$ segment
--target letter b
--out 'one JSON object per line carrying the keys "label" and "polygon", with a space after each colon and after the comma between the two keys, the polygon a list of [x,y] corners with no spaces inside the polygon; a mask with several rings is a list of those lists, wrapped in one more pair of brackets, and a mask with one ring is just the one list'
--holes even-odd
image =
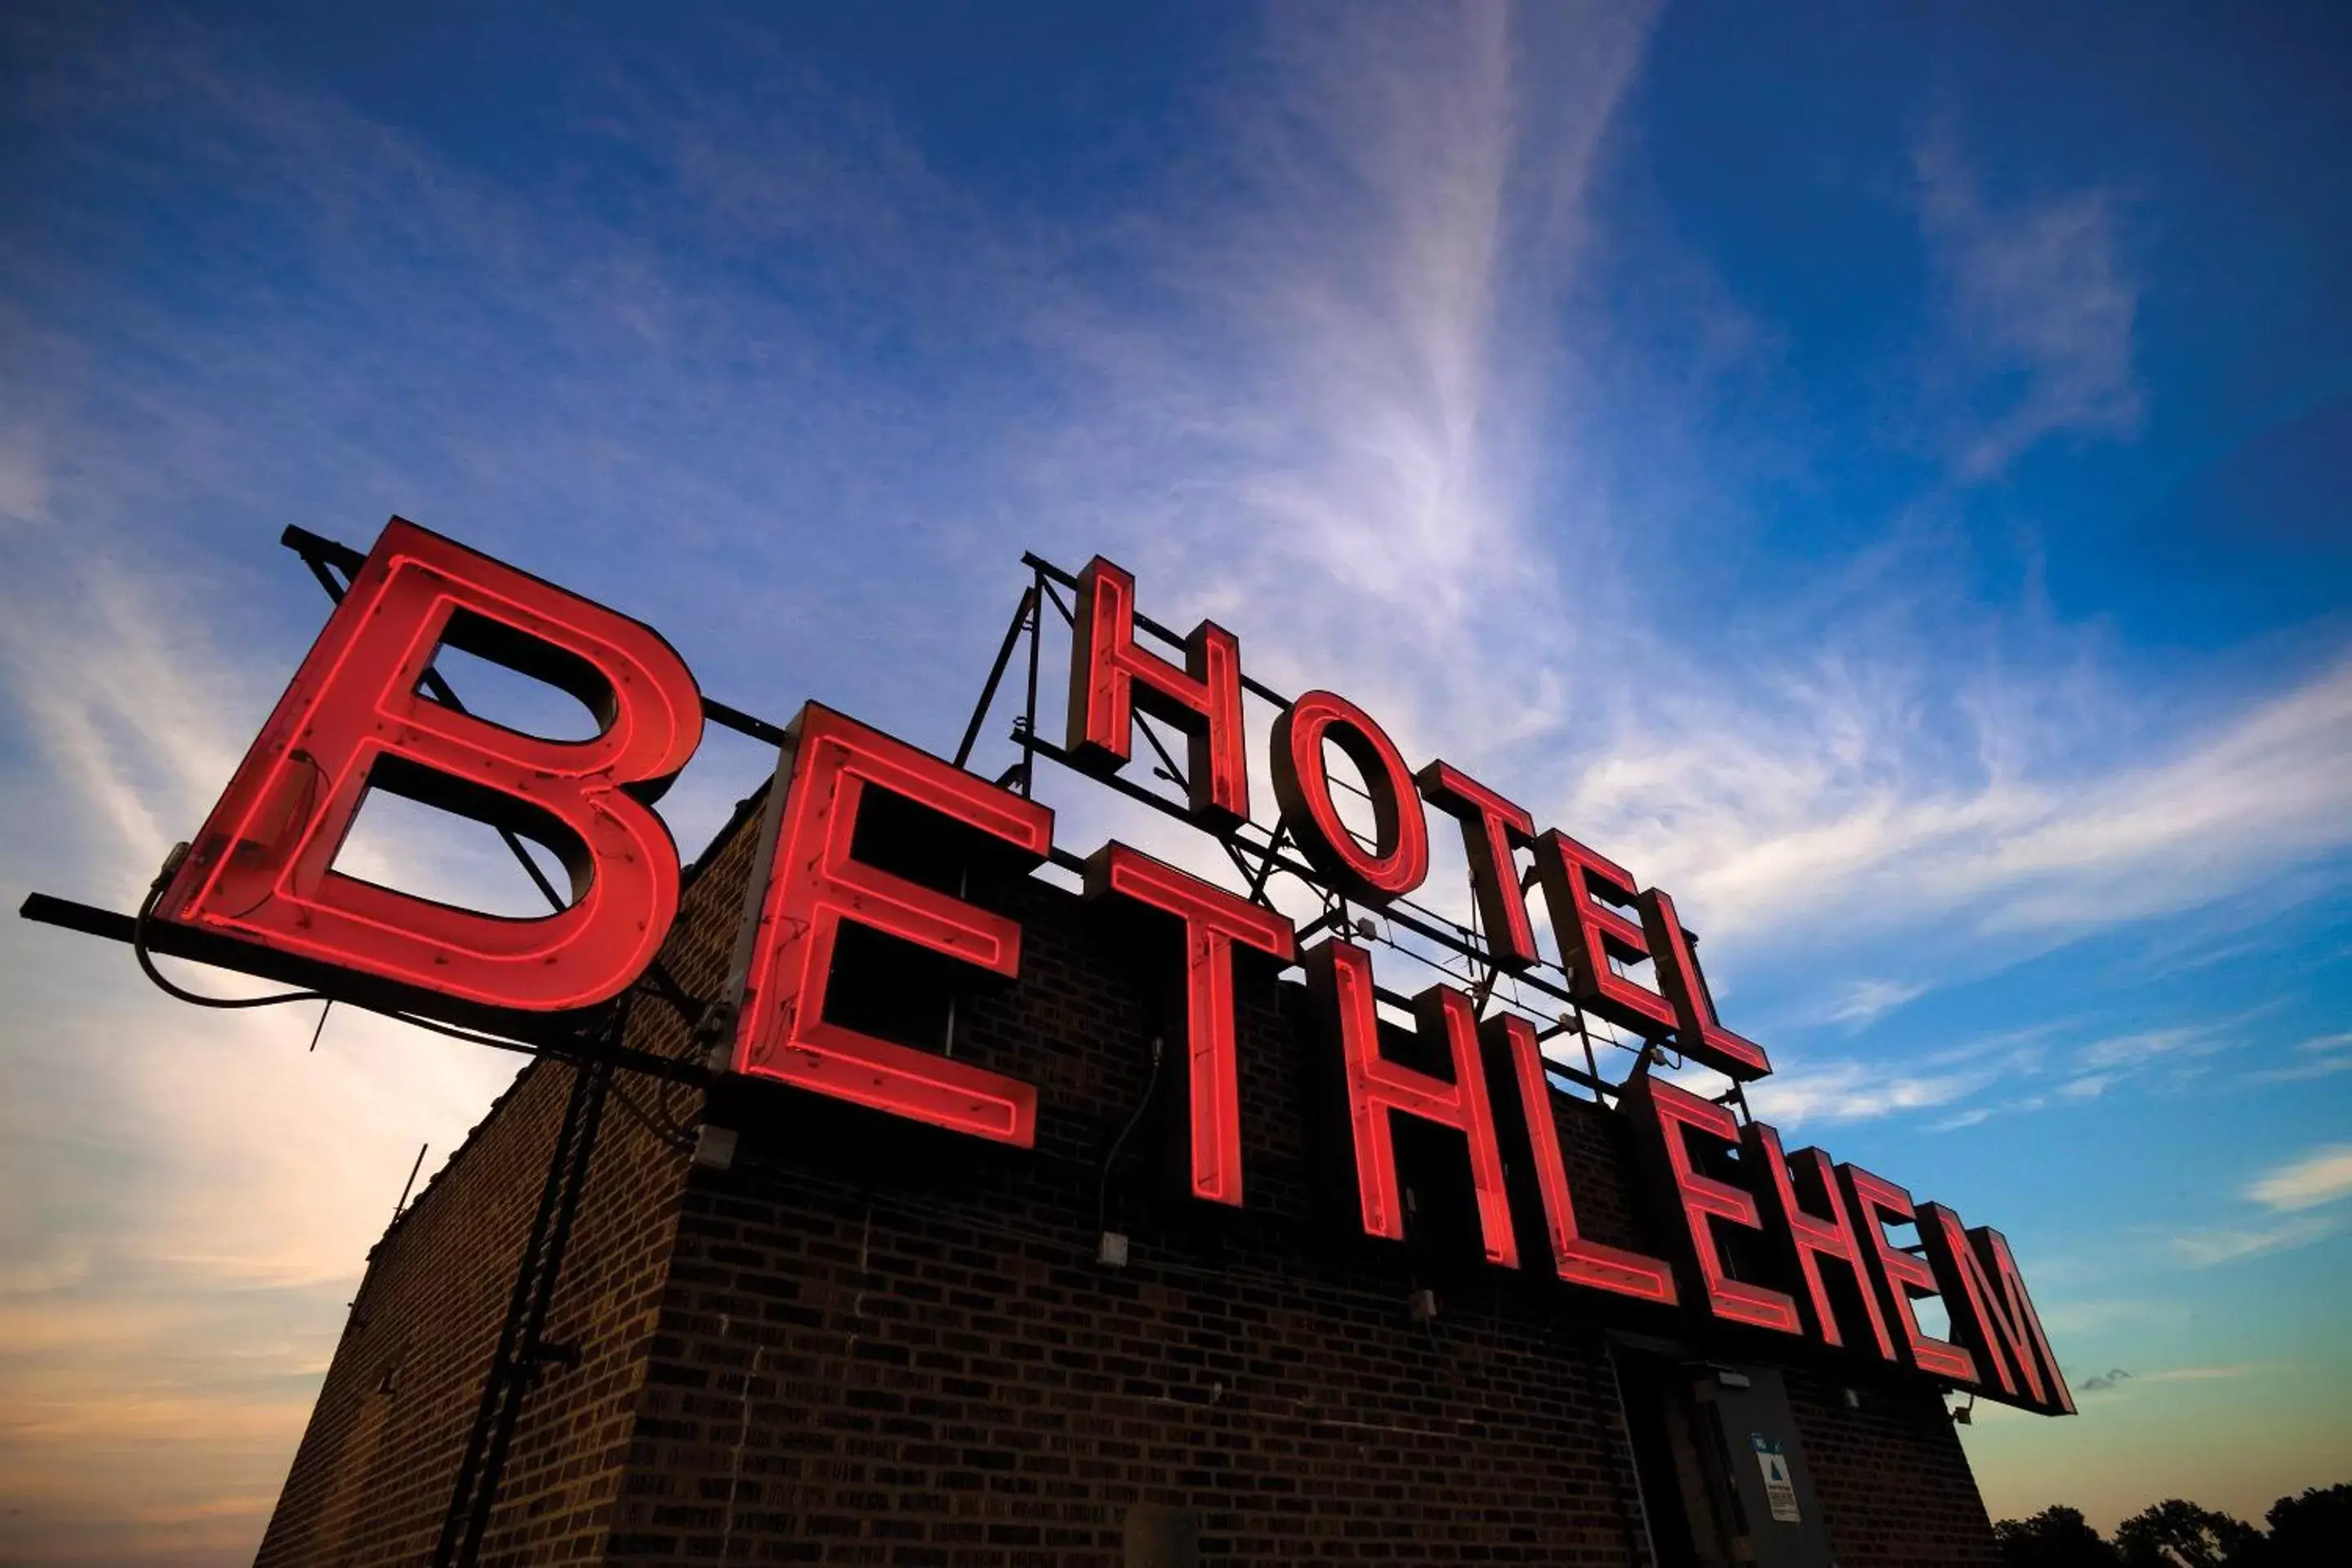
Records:
{"label": "letter b", "polygon": [[[163,919],[485,1005],[546,1012],[589,1006],[624,991],[652,960],[677,911],[680,868],[668,830],[646,805],[691,758],[701,735],[700,693],[682,660],[653,629],[397,518],[389,523],[238,769],[156,908]],[[573,902],[542,918],[509,919],[434,902],[339,873],[331,866],[369,789],[383,788],[482,821],[530,833],[555,849],[572,875]],[[444,644],[465,648],[570,691],[598,714],[601,732],[587,741],[556,742],[520,733],[421,695],[419,688]]]}

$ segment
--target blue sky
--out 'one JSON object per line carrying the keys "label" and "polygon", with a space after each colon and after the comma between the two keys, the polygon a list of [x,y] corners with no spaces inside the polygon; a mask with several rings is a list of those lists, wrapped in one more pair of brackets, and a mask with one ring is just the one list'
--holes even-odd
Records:
{"label": "blue sky", "polygon": [[[2168,1493],[2255,1514],[2281,1491],[2352,1478],[2352,211],[2340,6],[1146,7],[938,5],[803,8],[16,6],[0,30],[0,883],[128,906],[168,844],[191,832],[320,622],[322,600],[272,540],[290,521],[363,544],[395,510],[662,626],[716,696],[780,718],[808,695],[948,750],[1019,587],[1019,551],[1120,560],[1163,620],[1215,615],[1273,685],[1336,687],[1380,716],[1412,759],[1443,754],[1673,892],[1706,947],[1727,1017],[1773,1050],[1769,1117],[2013,1237],[2083,1400],[2075,1421],[1984,1416],[1966,1436],[1996,1515],[2073,1501],[2104,1522]],[[453,1147],[509,1066],[340,1015],[309,1055],[310,1017],[198,1017],[135,988],[122,954],[12,921],[0,934],[0,1515],[26,1561],[231,1561],[258,1535],[359,1270],[419,1143]],[[757,773],[757,749],[719,737],[665,807],[691,847]],[[362,851],[488,898],[490,869],[391,825]],[[1090,848],[1102,822],[1066,800],[1062,839]]]}

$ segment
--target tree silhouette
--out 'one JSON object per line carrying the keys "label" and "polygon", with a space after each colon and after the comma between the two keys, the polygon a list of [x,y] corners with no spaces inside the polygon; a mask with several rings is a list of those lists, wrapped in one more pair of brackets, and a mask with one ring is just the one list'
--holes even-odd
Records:
{"label": "tree silhouette", "polygon": [[2352,1481],[2277,1499],[2267,1513],[2268,1533],[2229,1514],[2178,1499],[2161,1500],[2122,1522],[2112,1543],[2103,1539],[2076,1509],[2054,1505],[2027,1519],[2000,1521],[1992,1527],[2004,1568],[2344,1568],[2352,1563]]}
{"label": "tree silhouette", "polygon": [[2115,1546],[2101,1538],[2078,1510],[2055,1505],[2023,1521],[2001,1521],[1993,1527],[2004,1568],[2116,1568],[2123,1562]]}
{"label": "tree silhouette", "polygon": [[2266,1513],[2271,1533],[2264,1551],[2256,1560],[2266,1568],[2336,1568],[2352,1550],[2352,1481],[2323,1489],[2309,1489],[2298,1496],[2280,1498]]}
{"label": "tree silhouette", "polygon": [[2205,1509],[2184,1500],[2169,1498],[2121,1522],[2115,1542],[2127,1568],[2223,1568],[2230,1563],[2251,1563],[2263,1542],[2261,1531],[2227,1513]]}

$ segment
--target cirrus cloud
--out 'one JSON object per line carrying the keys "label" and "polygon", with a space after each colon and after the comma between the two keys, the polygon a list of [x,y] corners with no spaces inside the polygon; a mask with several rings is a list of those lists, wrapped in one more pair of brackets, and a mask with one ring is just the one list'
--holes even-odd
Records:
{"label": "cirrus cloud", "polygon": [[2295,1212],[2326,1205],[2352,1194],[2352,1143],[2336,1143],[2315,1149],[2259,1177],[2247,1187],[2244,1195],[2276,1211]]}

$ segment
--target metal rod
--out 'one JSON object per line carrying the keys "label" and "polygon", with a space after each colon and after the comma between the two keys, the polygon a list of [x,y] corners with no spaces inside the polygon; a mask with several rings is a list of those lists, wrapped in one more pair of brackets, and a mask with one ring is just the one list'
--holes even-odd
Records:
{"label": "metal rod", "polygon": [[656,996],[669,1005],[689,1029],[700,1021],[709,1005],[685,990],[657,957],[648,963],[645,973],[633,989]]}
{"label": "metal rod", "polygon": [[742,711],[706,695],[700,700],[707,721],[780,749],[788,742],[789,735],[785,728]]}
{"label": "metal rod", "polygon": [[[1034,798],[1034,756],[1036,746],[1037,690],[1042,635],[1042,605],[1031,617],[1024,721],[1016,738],[1024,747],[1019,787],[1024,799]],[[1045,584],[1041,567],[1034,573],[1032,588],[1033,603],[1043,598]]]}
{"label": "metal rod", "polygon": [[509,1304],[434,1558],[437,1568],[475,1564],[497,1502],[503,1468],[524,1399],[542,1363],[543,1330],[593,1152],[611,1068],[599,1062],[577,1068],[530,1236],[522,1255]]}
{"label": "metal rod", "polygon": [[[1138,708],[1133,714],[1134,726],[1142,732],[1161,763],[1163,775],[1190,796],[1191,787],[1184,769],[1178,765],[1169,749],[1145,714]],[[1253,876],[1253,868],[1243,858],[1230,836],[1220,834],[1215,836],[1239,875],[1246,881]]]}
{"label": "metal rod", "polygon": [[[355,577],[367,560],[363,552],[291,524],[282,531],[280,543],[302,558],[332,597],[340,600],[342,592],[321,569],[331,565],[342,573],[346,582]],[[701,701],[707,721],[772,745],[782,746],[787,738],[786,729],[705,695]],[[436,700],[451,701],[440,692],[435,691]]]}
{"label": "metal rod", "polygon": [[[1076,590],[1080,585],[1077,576],[1031,552],[1024,552],[1023,560],[1041,579],[1048,579]],[[1132,612],[1133,624],[1180,649],[1185,646],[1185,638],[1139,610]],[[1244,673],[1239,679],[1243,688],[1285,710],[1290,707],[1290,700]]]}
{"label": "metal rod", "polygon": [[1035,587],[1024,591],[998,650],[982,689],[952,761],[956,768],[965,767],[1027,617],[1034,613],[1036,602]]}
{"label": "metal rod", "polygon": [[289,524],[281,532],[280,544],[307,559],[332,564],[342,571],[347,580],[356,575],[365,561],[365,553],[341,542]]}
{"label": "metal rod", "polygon": [[[150,952],[259,978],[299,984],[326,993],[333,1002],[427,1028],[433,1021],[411,1015],[423,1002],[390,983],[373,982],[347,971],[273,953],[267,949],[158,920],[149,921],[145,940]],[[545,1034],[527,1035],[514,1018],[485,1008],[459,1014],[472,1041],[494,1048],[573,1062],[597,1060],[677,1082],[698,1085],[709,1081],[707,1068],[655,1053],[557,1031],[561,1021]],[[35,891],[20,906],[19,918],[127,944],[135,941],[137,922],[132,916]]]}
{"label": "metal rod", "polygon": [[1139,705],[1132,715],[1136,728],[1141,731],[1154,752],[1160,760],[1166,777],[1179,788],[1189,792],[1190,786],[1186,773],[1175,761],[1171,753]]}
{"label": "metal rod", "polygon": [[620,1083],[616,1081],[608,1084],[606,1092],[627,1114],[658,1141],[674,1149],[682,1150],[691,1146],[692,1135],[667,1122],[666,1114],[658,1119],[651,1112],[639,1106]]}
{"label": "metal rod", "polygon": [[1039,585],[1046,602],[1050,603],[1059,615],[1065,625],[1075,628],[1075,612],[1069,605],[1066,605],[1052,585],[1041,582]]}
{"label": "metal rod", "polygon": [[394,1222],[397,1221],[406,1205],[429,1143],[420,1143],[420,1149],[399,1199],[396,1203],[392,1218]]}
{"label": "metal rod", "polygon": [[1298,929],[1296,934],[1296,941],[1301,944],[1327,927],[1332,926],[1343,917],[1336,908],[1327,908],[1312,921]]}
{"label": "metal rod", "polygon": [[1265,896],[1265,888],[1277,863],[1276,858],[1288,832],[1288,824],[1285,822],[1278,825],[1268,847],[1269,851],[1261,860],[1258,870],[1250,879],[1248,896],[1251,901],[1270,908],[1271,904]]}
{"label": "metal rod", "polygon": [[[1400,908],[1401,900],[1382,911],[1385,920],[1473,962],[1485,962],[1486,953],[1457,933]],[[1118,775],[1088,773],[1085,776],[1176,819],[1192,821],[1184,807]],[[1215,834],[1220,840],[1264,861],[1272,860],[1276,866],[1317,887],[1321,884],[1310,867],[1270,847],[1262,847],[1235,834]],[[1570,992],[1536,975],[1521,973],[1518,981],[1563,1003],[1575,1001]],[[1034,736],[1028,741],[1033,752],[1080,773],[1061,748]]]}

